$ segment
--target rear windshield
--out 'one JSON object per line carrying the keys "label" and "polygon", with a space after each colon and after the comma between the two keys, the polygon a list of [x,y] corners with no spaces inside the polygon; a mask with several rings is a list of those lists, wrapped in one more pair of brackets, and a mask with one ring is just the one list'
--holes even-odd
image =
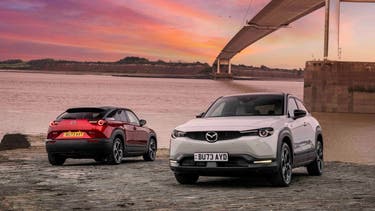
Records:
{"label": "rear windshield", "polygon": [[98,120],[103,119],[106,113],[106,110],[101,109],[97,108],[75,108],[73,109],[68,109],[67,111],[63,113],[59,116],[57,118],[58,121],[66,119],[86,119],[91,121],[92,120]]}

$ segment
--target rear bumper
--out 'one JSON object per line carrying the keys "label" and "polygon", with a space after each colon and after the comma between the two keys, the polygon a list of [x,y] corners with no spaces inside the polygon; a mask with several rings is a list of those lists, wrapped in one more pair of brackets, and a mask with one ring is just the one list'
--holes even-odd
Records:
{"label": "rear bumper", "polygon": [[90,158],[103,156],[107,155],[111,152],[112,148],[112,143],[111,139],[87,139],[65,140],[56,140],[46,139],[46,150],[48,153],[61,155],[66,157],[75,158]]}
{"label": "rear bumper", "polygon": [[194,162],[193,155],[189,154],[181,156],[178,160],[170,160],[170,167],[173,172],[177,174],[181,173],[192,174],[196,174],[202,176],[245,176],[254,173],[269,174],[277,172],[278,164],[275,159],[258,159],[253,157],[249,155],[241,154],[229,154],[229,162]]}

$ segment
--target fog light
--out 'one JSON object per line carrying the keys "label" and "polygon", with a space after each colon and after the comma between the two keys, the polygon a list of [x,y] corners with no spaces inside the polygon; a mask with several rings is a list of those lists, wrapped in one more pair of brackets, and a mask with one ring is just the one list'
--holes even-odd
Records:
{"label": "fog light", "polygon": [[272,160],[261,160],[259,161],[255,161],[252,163],[257,164],[263,164],[272,163]]}
{"label": "fog light", "polygon": [[170,160],[170,166],[173,167],[178,167],[179,166],[178,162],[174,160]]}

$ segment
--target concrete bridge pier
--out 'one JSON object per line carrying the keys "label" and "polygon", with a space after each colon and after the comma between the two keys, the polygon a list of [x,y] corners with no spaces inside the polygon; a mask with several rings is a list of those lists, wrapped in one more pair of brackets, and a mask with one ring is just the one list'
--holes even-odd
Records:
{"label": "concrete bridge pier", "polygon": [[325,60],[325,61],[307,61],[304,76],[304,101],[309,109],[316,112],[328,112],[361,113],[375,113],[375,62],[351,62]]}
{"label": "concrete bridge pier", "polygon": [[212,75],[213,79],[224,80],[230,80],[233,78],[232,74],[231,63],[230,59],[221,59],[219,57],[213,66],[213,70]]}

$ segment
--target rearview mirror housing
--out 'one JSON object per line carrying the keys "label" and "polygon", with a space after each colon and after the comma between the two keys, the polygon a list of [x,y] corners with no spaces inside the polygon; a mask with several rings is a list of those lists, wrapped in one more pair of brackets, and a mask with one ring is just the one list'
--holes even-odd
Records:
{"label": "rearview mirror housing", "polygon": [[306,116],[307,112],[306,114],[306,111],[297,109],[295,110],[294,111],[294,119],[296,119]]}
{"label": "rearview mirror housing", "polygon": [[146,120],[142,119],[139,120],[140,126],[144,126],[147,122]]}

